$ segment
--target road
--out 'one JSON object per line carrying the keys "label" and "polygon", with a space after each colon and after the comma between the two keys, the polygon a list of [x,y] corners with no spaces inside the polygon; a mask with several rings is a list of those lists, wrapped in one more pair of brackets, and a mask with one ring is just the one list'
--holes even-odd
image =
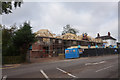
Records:
{"label": "road", "polygon": [[118,55],[109,55],[105,56],[93,57],[88,57],[76,59],[69,59],[57,61],[41,63],[36,63],[24,65],[22,65],[19,67],[8,69],[3,69],[3,76],[5,76],[7,78],[46,78],[47,80],[51,80],[48,78],[118,78]]}

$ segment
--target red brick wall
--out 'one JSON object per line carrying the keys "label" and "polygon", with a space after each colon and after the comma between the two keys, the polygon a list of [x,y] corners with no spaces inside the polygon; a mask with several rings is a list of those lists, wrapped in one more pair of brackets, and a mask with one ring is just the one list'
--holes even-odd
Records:
{"label": "red brick wall", "polygon": [[32,46],[32,50],[40,50],[40,46],[37,44],[33,44]]}
{"label": "red brick wall", "polygon": [[[48,54],[45,54],[43,51],[43,49],[44,45],[40,45],[36,43],[32,45],[32,50],[30,56],[32,58],[37,58],[48,57],[49,54],[50,54],[51,55],[52,55],[52,51],[48,52],[50,53]],[[49,49],[52,49],[52,45],[51,48]]]}
{"label": "red brick wall", "polygon": [[30,57],[33,58],[40,58],[41,56],[40,52],[38,51],[31,51],[31,53]]}

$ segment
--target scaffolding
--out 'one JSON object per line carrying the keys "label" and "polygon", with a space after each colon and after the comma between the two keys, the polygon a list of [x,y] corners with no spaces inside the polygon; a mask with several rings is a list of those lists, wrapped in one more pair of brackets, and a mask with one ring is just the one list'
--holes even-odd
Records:
{"label": "scaffolding", "polygon": [[95,46],[97,43],[97,45],[101,45],[103,44],[102,40],[93,38],[89,36],[87,36],[87,39],[89,40],[83,40],[83,36],[81,35],[77,35],[69,33],[67,33],[63,35],[59,36],[54,36],[56,35],[51,33],[46,29],[41,29],[43,30],[38,30],[40,31],[36,32],[36,37],[38,41],[32,45],[32,53],[31,53],[33,57],[49,57],[58,56],[58,54],[64,54],[64,50],[69,47],[74,46],[79,46],[77,45],[85,46],[92,45],[90,46]]}

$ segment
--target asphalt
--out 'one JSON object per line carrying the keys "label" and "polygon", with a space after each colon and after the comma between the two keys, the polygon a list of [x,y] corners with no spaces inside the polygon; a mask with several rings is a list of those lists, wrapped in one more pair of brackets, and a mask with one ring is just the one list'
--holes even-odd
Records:
{"label": "asphalt", "polygon": [[69,59],[57,61],[47,62],[42,63],[38,63],[22,65],[18,67],[7,69],[3,69],[2,74],[4,76],[6,76],[6,78],[47,78],[45,79],[52,78],[118,78],[118,55],[109,55],[105,56],[93,57],[89,57],[74,59]]}

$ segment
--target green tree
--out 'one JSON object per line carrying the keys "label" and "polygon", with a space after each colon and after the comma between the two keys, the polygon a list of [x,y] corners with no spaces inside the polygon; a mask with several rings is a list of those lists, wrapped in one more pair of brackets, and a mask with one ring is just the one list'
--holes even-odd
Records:
{"label": "green tree", "polygon": [[26,54],[29,48],[35,40],[35,36],[32,32],[31,28],[32,28],[30,25],[30,23],[24,22],[23,26],[19,27],[21,28],[16,31],[14,36],[13,39],[14,47],[15,45],[18,49],[19,47],[20,53],[23,57],[25,59],[26,58]]}
{"label": "green tree", "polygon": [[14,35],[14,33],[16,29],[16,27],[15,26],[11,26],[11,28],[9,29],[4,26],[2,28],[2,50],[3,56],[14,56],[19,55],[18,48],[17,50],[15,46],[13,46],[13,42],[12,39]]}
{"label": "green tree", "polygon": [[21,0],[17,1],[13,0],[4,0],[0,1],[0,12],[1,16],[4,12],[6,14],[12,13],[13,8],[21,7],[21,4],[24,2]]}
{"label": "green tree", "polygon": [[80,32],[76,29],[69,26],[71,25],[67,24],[64,28],[63,26],[62,36],[63,35],[66,33],[69,33],[76,34]]}

